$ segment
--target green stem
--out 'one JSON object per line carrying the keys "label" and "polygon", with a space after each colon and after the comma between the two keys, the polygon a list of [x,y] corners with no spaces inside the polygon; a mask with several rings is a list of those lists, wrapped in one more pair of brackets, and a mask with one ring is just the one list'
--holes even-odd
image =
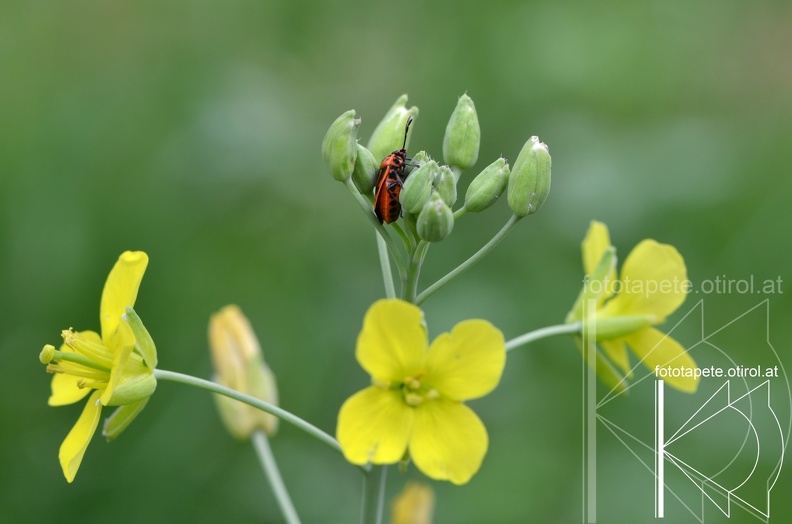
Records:
{"label": "green stem", "polygon": [[420,293],[415,301],[416,306],[422,304],[427,298],[447,284],[466,270],[491,251],[506,235],[517,223],[521,217],[513,214],[507,222],[495,236],[477,252],[446,275]]}
{"label": "green stem", "polygon": [[381,269],[384,282],[385,294],[387,298],[395,298],[396,296],[393,277],[390,264],[390,260],[387,245],[381,236],[377,233],[376,237]]}
{"label": "green stem", "polygon": [[458,209],[454,212],[453,213],[453,217],[455,222],[457,221],[469,211],[467,209],[464,205]]}
{"label": "green stem", "polygon": [[401,274],[406,274],[406,268],[401,254],[398,249],[394,239],[388,234],[383,226],[372,211],[371,204],[366,198],[362,196],[350,178],[345,183],[347,188],[355,199],[363,211],[365,215],[376,229],[379,235],[387,245]]}
{"label": "green stem", "polygon": [[414,302],[417,292],[418,281],[421,268],[429,247],[430,243],[422,240],[418,244],[411,257],[407,278],[404,284],[403,293],[403,300],[410,302]]}
{"label": "green stem", "polygon": [[263,469],[267,477],[287,524],[300,524],[300,520],[283,481],[269,443],[267,435],[262,431],[255,431],[251,438]]}
{"label": "green stem", "polygon": [[341,448],[339,444],[334,438],[308,422],[285,410],[274,405],[211,381],[176,372],[158,369],[154,369],[154,376],[159,380],[166,380],[180,383],[200,388],[238,400],[277,417],[299,428],[341,453]]}
{"label": "green stem", "polygon": [[580,334],[582,327],[582,322],[577,322],[570,324],[562,324],[539,329],[526,333],[511,340],[506,343],[506,352],[543,338],[566,334]]}
{"label": "green stem", "polygon": [[387,466],[375,466],[364,478],[364,494],[361,515],[361,524],[381,524],[383,513],[385,494],[385,490],[387,479]]}

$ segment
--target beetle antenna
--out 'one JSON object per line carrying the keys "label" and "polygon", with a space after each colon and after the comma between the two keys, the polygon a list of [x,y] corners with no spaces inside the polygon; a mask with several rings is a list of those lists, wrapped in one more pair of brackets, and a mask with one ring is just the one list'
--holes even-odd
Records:
{"label": "beetle antenna", "polygon": [[405,129],[405,133],[403,145],[402,149],[406,149],[406,143],[408,131],[409,127],[413,120],[413,116],[410,116],[406,124]]}

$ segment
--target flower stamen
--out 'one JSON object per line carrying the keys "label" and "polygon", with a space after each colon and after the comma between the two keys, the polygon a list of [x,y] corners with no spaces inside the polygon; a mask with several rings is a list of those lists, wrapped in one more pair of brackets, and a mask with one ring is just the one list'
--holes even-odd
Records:
{"label": "flower stamen", "polygon": [[112,367],[113,358],[112,354],[108,348],[104,346],[101,342],[97,342],[89,339],[78,332],[74,332],[72,328],[62,331],[62,336],[66,345],[100,365],[107,368]]}

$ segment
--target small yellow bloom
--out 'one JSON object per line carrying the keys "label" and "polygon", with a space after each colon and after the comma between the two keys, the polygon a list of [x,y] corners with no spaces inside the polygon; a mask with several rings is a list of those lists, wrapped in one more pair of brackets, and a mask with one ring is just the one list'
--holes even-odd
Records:
{"label": "small yellow bloom", "polygon": [[[238,306],[230,305],[225,307],[211,317],[209,325],[209,338],[211,354],[215,371],[214,381],[227,387],[255,397],[274,405],[278,405],[278,398],[275,377],[263,358],[259,342],[248,320]],[[273,436],[277,430],[279,418],[241,402],[216,394],[215,399],[222,421],[231,434],[239,440],[248,440],[254,431],[262,430],[269,436]]]}
{"label": "small yellow bloom", "polygon": [[[657,367],[666,367],[696,369],[696,363],[676,340],[650,326],[665,322],[667,317],[679,308],[686,298],[689,284],[684,259],[674,247],[648,239],[641,241],[626,258],[618,281],[615,276],[615,250],[610,243],[607,225],[593,221],[582,244],[583,262],[587,280],[577,302],[567,317],[567,323],[584,321],[584,331],[593,325],[596,329],[597,355],[596,370],[601,379],[611,387],[622,390],[633,373],[627,350],[628,346],[644,365],[654,372]],[[663,377],[670,386],[685,392],[695,392],[698,385],[697,377]]]}
{"label": "small yellow bloom", "polygon": [[143,252],[126,252],[121,255],[108,276],[100,302],[101,336],[93,331],[76,332],[71,329],[62,331],[64,342],[59,351],[51,345],[45,345],[39,358],[54,375],[51,384],[52,393],[48,401],[51,406],[72,404],[91,394],[80,417],[61,445],[59,459],[67,482],[73,482],[88,445],[97,428],[103,406],[120,406],[106,421],[103,432],[109,441],[118,436],[131,422],[143,408],[156,387],[156,380],[153,373],[157,358],[153,342],[132,308],[148,261],[148,256]]}
{"label": "small yellow bloom", "polygon": [[465,484],[479,468],[488,447],[488,437],[483,422],[462,401],[484,396],[498,385],[505,363],[505,345],[502,333],[485,320],[469,320],[457,324],[450,333],[440,334],[429,347],[422,311],[418,307],[400,300],[380,300],[372,305],[365,316],[362,330],[357,341],[356,356],[359,363],[372,376],[372,385],[349,398],[342,406],[338,418],[337,437],[347,460],[354,464],[389,464],[399,462],[409,455],[420,470],[429,477],[458,484]]}
{"label": "small yellow bloom", "polygon": [[407,483],[402,491],[393,502],[391,516],[391,524],[431,524],[433,515],[435,498],[433,490],[428,484],[411,481]]}

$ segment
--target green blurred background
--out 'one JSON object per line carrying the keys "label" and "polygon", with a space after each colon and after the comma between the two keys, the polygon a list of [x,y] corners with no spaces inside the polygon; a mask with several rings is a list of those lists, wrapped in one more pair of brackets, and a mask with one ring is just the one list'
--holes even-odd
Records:
{"label": "green blurred background", "polygon": [[[369,380],[354,360],[354,342],[367,306],[383,295],[373,231],[343,187],[327,175],[319,149],[326,127],[344,110],[357,109],[364,142],[395,97],[405,92],[420,109],[410,147],[440,157],[444,128],[458,96],[466,91],[476,103],[483,132],[479,164],[461,180],[460,194],[475,172],[501,154],[513,161],[525,140],[538,134],[553,153],[553,190],[542,211],[521,223],[487,259],[428,301],[424,307],[432,336],[467,318],[489,318],[510,338],[532,329],[562,322],[581,285],[579,244],[591,218],[607,222],[622,259],[640,239],[649,237],[678,246],[696,283],[717,277],[764,280],[789,277],[792,113],[792,4],[778,1],[644,2],[382,2],[4,2],[0,7],[0,290],[4,302],[0,338],[0,522],[280,522],[278,510],[249,445],[234,442],[222,429],[208,393],[162,382],[145,411],[119,440],[109,445],[96,436],[73,485],[66,484],[57,462],[57,449],[82,407],[48,408],[49,379],[36,357],[44,343],[58,343],[61,328],[98,329],[98,299],[107,273],[123,249],[144,249],[152,258],[136,307],[159,346],[160,367],[206,377],[211,373],[206,337],[208,315],[228,303],[238,303],[250,318],[279,381],[282,406],[333,434],[338,407]],[[436,523],[581,522],[581,363],[571,339],[548,339],[511,354],[502,383],[492,395],[470,403],[488,426],[491,447],[482,469],[466,487],[433,482],[437,497]],[[335,452],[285,424],[272,446],[305,522],[355,522],[362,477]],[[601,433],[599,522],[652,522],[653,477],[604,428]],[[789,365],[789,292],[770,294],[715,293],[691,298],[667,324],[672,326],[703,297],[707,334],[769,298],[769,341]],[[504,201],[492,210],[460,220],[451,237],[431,249],[421,283],[428,285],[485,243],[510,215]],[[652,389],[607,405],[623,425],[652,436]],[[728,337],[730,355],[746,363],[767,346],[762,317]],[[786,468],[773,492],[772,523],[792,520],[791,479]],[[695,521],[669,499],[666,522]],[[677,338],[689,345],[700,339],[701,328],[688,323]],[[390,477],[389,497],[418,473]],[[775,403],[785,429],[790,409],[783,394]],[[678,491],[695,499],[697,491],[679,479]],[[727,522],[708,506],[706,522]],[[729,522],[753,522],[737,509]],[[699,439],[690,450],[709,447],[713,440]],[[725,425],[712,431],[725,438],[733,432]]]}

